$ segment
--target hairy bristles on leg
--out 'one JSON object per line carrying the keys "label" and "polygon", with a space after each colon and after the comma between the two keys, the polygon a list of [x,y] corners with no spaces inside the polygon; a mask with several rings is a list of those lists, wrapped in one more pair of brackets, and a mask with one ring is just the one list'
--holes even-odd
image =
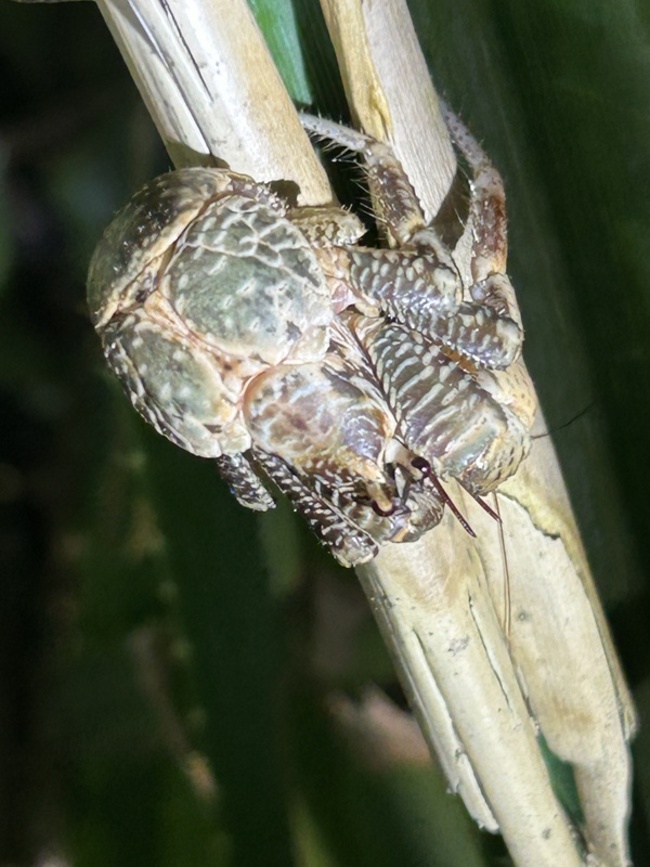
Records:
{"label": "hairy bristles on leg", "polygon": [[484,169],[493,169],[491,161],[479,143],[462,121],[458,115],[454,113],[444,100],[439,99],[441,112],[455,143],[475,172]]}
{"label": "hairy bristles on leg", "polygon": [[364,152],[374,140],[353,128],[342,126],[330,120],[301,112],[300,119],[305,130],[323,140],[330,142],[335,142],[353,152]]}
{"label": "hairy bristles on leg", "polygon": [[[400,246],[408,243],[422,230],[426,228],[426,220],[412,186],[390,144],[376,140],[362,133],[327,120],[303,114],[300,119],[308,132],[333,140],[364,157],[362,166],[373,201],[374,211],[379,225],[383,223],[389,228],[388,241]],[[435,243],[440,259],[446,258],[441,244]]]}

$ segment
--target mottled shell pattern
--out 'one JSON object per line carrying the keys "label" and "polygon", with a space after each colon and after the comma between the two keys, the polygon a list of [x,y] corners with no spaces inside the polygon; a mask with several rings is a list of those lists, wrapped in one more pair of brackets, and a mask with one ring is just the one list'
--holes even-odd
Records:
{"label": "mottled shell pattern", "polygon": [[324,356],[328,343],[328,328],[334,315],[327,285],[315,255],[301,231],[285,218],[287,205],[267,188],[244,176],[218,169],[190,168],[164,175],[147,184],[115,217],[97,247],[89,268],[88,297],[92,320],[101,337],[107,359],[120,378],[136,409],[161,432],[183,448],[206,458],[249,449],[252,443],[240,416],[243,392],[250,379],[271,365],[316,361]]}

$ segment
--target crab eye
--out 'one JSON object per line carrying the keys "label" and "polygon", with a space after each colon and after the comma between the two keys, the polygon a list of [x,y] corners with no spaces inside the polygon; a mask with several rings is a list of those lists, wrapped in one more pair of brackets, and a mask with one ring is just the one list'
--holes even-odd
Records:
{"label": "crab eye", "polygon": [[424,477],[431,477],[433,473],[432,472],[431,464],[427,460],[420,456],[415,456],[411,461],[411,465],[416,469],[420,471]]}

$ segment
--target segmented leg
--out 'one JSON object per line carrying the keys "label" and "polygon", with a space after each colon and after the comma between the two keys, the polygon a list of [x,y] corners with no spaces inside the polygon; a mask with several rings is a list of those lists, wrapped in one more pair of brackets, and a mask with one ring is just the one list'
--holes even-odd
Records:
{"label": "segmented leg", "polygon": [[[278,454],[304,478],[317,479],[324,489],[334,491],[348,501],[375,507],[378,516],[395,515],[402,502],[395,483],[386,471],[394,456],[393,437],[395,422],[387,407],[348,380],[340,359],[330,356],[324,363],[295,366],[280,366],[260,376],[248,389],[244,411],[254,447],[269,454]],[[421,475],[414,471],[416,479]]]}
{"label": "segmented leg", "polygon": [[294,503],[341,562],[356,563],[375,555],[377,542],[413,540],[441,520],[443,506],[438,492],[430,486],[414,455],[394,437],[395,421],[356,342],[349,333],[346,344],[343,325],[334,327],[332,350],[321,363],[279,366],[257,377],[247,390],[244,412],[256,459]]}
{"label": "segmented leg", "polygon": [[343,508],[334,502],[330,491],[321,492],[313,479],[311,487],[306,484],[298,473],[294,471],[279,457],[260,450],[254,450],[253,454],[258,462],[306,520],[311,528],[342,565],[350,567],[370,560],[378,553],[378,545],[369,534],[356,526],[346,515],[347,504],[343,503]]}
{"label": "segmented leg", "polygon": [[476,374],[450,359],[433,342],[397,323],[372,322],[358,315],[349,317],[349,322],[369,358],[398,422],[396,433],[409,449],[431,462],[440,478],[455,478],[472,494],[479,496],[492,491],[515,471],[527,453],[530,444],[526,424],[512,410],[498,403],[477,381]]}
{"label": "segmented leg", "polygon": [[470,210],[469,215],[472,220],[473,239],[472,256],[472,277],[478,283],[494,273],[504,273],[507,260],[507,218],[505,192],[501,176],[477,141],[460,119],[444,102],[440,101],[442,113],[456,146],[463,156],[472,172],[471,184]]}
{"label": "segmented leg", "polygon": [[[385,513],[367,496],[360,499],[344,484],[326,484],[318,474],[306,472],[304,466],[296,467],[290,465],[277,455],[255,448],[253,454],[258,464],[262,467],[308,522],[311,528],[343,566],[353,566],[369,561],[377,554],[379,544],[388,541],[400,542],[413,541],[440,521],[445,504],[436,489],[424,486],[424,476],[415,482],[402,476],[401,495],[395,494],[394,502]],[[396,477],[401,473],[398,467]]]}
{"label": "segmented leg", "polygon": [[360,294],[378,305],[382,311],[413,329],[429,336],[448,350],[467,359],[478,366],[499,369],[506,368],[515,361],[520,352],[522,332],[518,324],[487,304],[487,295],[484,303],[458,300],[462,290],[460,279],[437,261],[435,257],[419,251],[351,248],[348,253],[350,278]]}
{"label": "segmented leg", "polygon": [[[398,247],[407,246],[417,233],[427,228],[426,220],[412,187],[390,145],[376,140],[354,129],[342,126],[330,120],[302,113],[301,120],[303,127],[309,132],[323,140],[332,141],[355,153],[362,155],[364,159],[363,168],[372,198],[377,223],[394,241]],[[437,253],[437,260],[455,270],[455,266],[448,250],[433,231],[427,245]]]}
{"label": "segmented leg", "polygon": [[[505,241],[505,202],[501,180],[469,133],[455,116],[452,133],[460,136],[458,147],[467,149],[466,158],[476,176],[473,181],[471,210],[492,220],[495,230],[480,232],[473,259],[477,281],[463,299],[463,286],[453,258],[432,227],[427,225],[412,187],[390,147],[358,132],[320,118],[302,115],[302,122],[307,130],[363,155],[365,171],[378,214],[378,221],[399,246],[399,250],[348,248],[351,281],[366,304],[376,303],[382,310],[410,327],[420,331],[479,366],[505,369],[519,356],[523,334],[519,314],[511,285],[503,273],[500,253]],[[497,246],[497,254],[486,264],[491,243]]]}
{"label": "segmented leg", "polygon": [[216,467],[220,475],[228,485],[231,492],[240,504],[248,508],[258,511],[264,511],[275,508],[275,502],[260,479],[250,461],[244,454],[239,453],[234,455],[223,455],[215,460]]}
{"label": "segmented leg", "polygon": [[510,317],[521,329],[521,319],[513,287],[505,273],[507,258],[507,216],[505,191],[501,176],[477,141],[462,122],[445,103],[441,101],[442,112],[456,146],[464,157],[472,173],[469,218],[472,224],[472,251],[471,270],[474,283],[470,290],[472,298],[496,310],[500,315]]}

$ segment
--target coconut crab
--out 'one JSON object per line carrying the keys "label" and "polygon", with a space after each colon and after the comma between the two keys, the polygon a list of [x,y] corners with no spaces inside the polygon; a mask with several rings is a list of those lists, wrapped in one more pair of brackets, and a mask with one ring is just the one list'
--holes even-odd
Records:
{"label": "coconut crab", "polygon": [[527,452],[534,405],[524,367],[518,362],[523,334],[514,292],[505,272],[506,248],[505,199],[501,179],[482,150],[455,115],[445,112],[455,142],[471,170],[472,283],[464,285],[452,254],[423,215],[412,187],[389,146],[331,121],[303,115],[307,131],[360,153],[379,223],[392,247],[372,248],[357,244],[366,229],[355,215],[339,207],[293,208],[267,186],[225,169],[193,168],[170,173],[151,181],[114,218],[96,249],[89,271],[88,294],[91,315],[108,360],[140,414],[166,437],[194,454],[213,459],[240,503],[262,511],[274,505],[259,475],[260,466],[291,499],[337,558],[347,566],[372,559],[383,541],[411,541],[439,522],[447,499],[438,479],[455,478],[476,498],[491,491],[514,472]]}

